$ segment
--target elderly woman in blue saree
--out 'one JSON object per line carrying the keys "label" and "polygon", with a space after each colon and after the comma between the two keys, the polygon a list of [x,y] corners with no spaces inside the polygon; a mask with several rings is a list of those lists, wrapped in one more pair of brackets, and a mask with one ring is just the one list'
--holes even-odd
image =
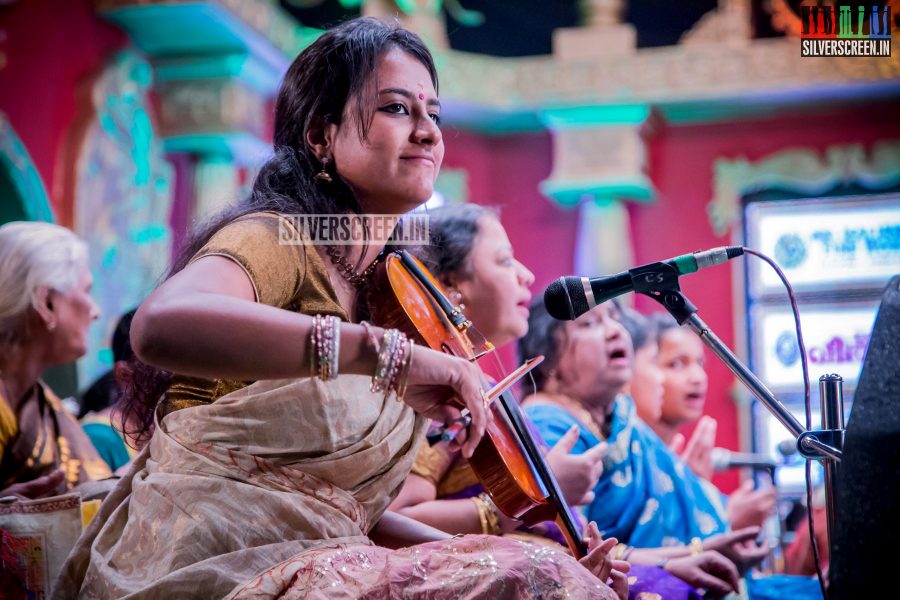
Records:
{"label": "elderly woman in blue saree", "polygon": [[[604,470],[595,488],[595,499],[584,508],[588,519],[596,521],[604,536],[615,537],[623,543],[618,550],[633,563],[659,566],[712,593],[716,585],[757,564],[769,550],[754,543],[759,526],[730,531],[722,494],[709,482],[695,474],[638,415],[632,397],[622,393],[632,376],[634,350],[630,335],[621,322],[618,308],[612,303],[601,304],[574,321],[565,323],[552,319],[539,301],[531,307],[528,334],[518,342],[521,356],[545,355],[546,359],[533,373],[538,391],[523,400],[524,409],[547,444],[553,444],[572,429],[579,434],[573,453],[583,452],[605,441],[608,447],[603,463]],[[816,591],[807,582],[748,579],[750,596],[764,597],[754,593],[763,581],[769,589],[785,589],[784,584],[803,597],[815,597]],[[704,573],[685,573],[684,558],[709,556],[729,562],[727,570],[716,562],[705,565]]]}
{"label": "elderly woman in blue saree", "polygon": [[[595,489],[595,499],[586,508],[586,517],[596,521],[604,536],[611,536],[640,548],[686,545],[696,538],[705,539],[728,530],[728,523],[719,492],[708,482],[694,474],[637,415],[631,397],[619,395],[614,399],[609,420],[608,451],[604,461],[604,471]],[[579,438],[574,452],[585,451],[602,442],[592,420],[585,424],[578,416],[587,416],[587,409],[576,410],[577,416],[562,406],[557,395],[538,393],[529,398],[526,412],[537,425],[544,439],[550,443],[561,437],[572,427],[578,427]]]}

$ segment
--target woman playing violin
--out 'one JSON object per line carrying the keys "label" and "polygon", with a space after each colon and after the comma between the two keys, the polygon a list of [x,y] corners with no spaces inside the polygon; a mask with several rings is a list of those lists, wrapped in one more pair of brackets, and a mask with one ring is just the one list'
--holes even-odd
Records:
{"label": "woman playing violin", "polygon": [[[429,229],[433,243],[416,251],[433,273],[439,276],[454,304],[464,306],[466,315],[480,334],[495,346],[503,346],[527,333],[533,274],[516,258],[506,233],[496,213],[479,205],[467,204],[434,210],[429,213]],[[420,449],[410,476],[390,508],[449,533],[509,533],[521,527],[522,523],[497,510],[453,442],[443,442]],[[577,439],[576,431],[570,436],[548,452],[547,459],[568,501],[572,504],[583,504],[593,499],[593,488],[600,474],[604,446],[600,445],[585,454],[570,455],[566,446]],[[564,544],[561,534],[551,527],[546,533]]]}
{"label": "woman playing violin", "polygon": [[[579,563],[561,552],[517,541],[478,536],[455,538],[385,511],[407,475],[429,419],[448,423],[468,408],[473,421],[462,444],[464,455],[472,454],[488,423],[480,373],[474,363],[409,343],[401,332],[357,324],[379,300],[366,294],[371,269],[386,240],[373,233],[363,246],[292,244],[285,240],[310,240],[287,215],[400,214],[415,208],[429,198],[443,155],[436,73],[430,54],[416,35],[371,19],[354,20],[325,33],[298,56],[286,74],[276,104],[274,157],[261,169],[250,200],[219,216],[187,246],[169,277],[138,310],[131,329],[134,351],[150,367],[135,379],[125,417],[153,435],[71,555],[56,590],[58,596],[110,597],[142,592],[151,596],[267,597],[285,594],[337,597],[481,597],[495,594],[524,597],[613,597],[625,594],[621,580],[615,592],[605,584],[614,568],[627,568],[611,559],[595,528],[589,538],[590,554]],[[392,550],[372,544],[374,539],[404,548]]]}

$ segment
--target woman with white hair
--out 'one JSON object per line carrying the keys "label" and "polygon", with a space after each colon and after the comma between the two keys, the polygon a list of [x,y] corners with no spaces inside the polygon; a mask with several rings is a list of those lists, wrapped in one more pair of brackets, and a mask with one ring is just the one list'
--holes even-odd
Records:
{"label": "woman with white hair", "polygon": [[34,498],[64,493],[87,481],[109,477],[111,473],[73,417],[64,411],[59,400],[39,377],[48,367],[73,361],[86,353],[87,327],[100,314],[90,295],[92,277],[88,267],[86,244],[70,231],[54,224],[31,222],[12,222],[0,227],[0,497],[11,495]]}

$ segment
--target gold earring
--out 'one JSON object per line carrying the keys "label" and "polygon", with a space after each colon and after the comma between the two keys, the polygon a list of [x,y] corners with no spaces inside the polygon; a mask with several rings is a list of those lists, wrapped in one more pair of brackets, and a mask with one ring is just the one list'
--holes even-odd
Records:
{"label": "gold earring", "polygon": [[327,167],[330,161],[327,157],[322,159],[322,167],[320,172],[315,175],[315,180],[321,183],[328,184],[333,183],[333,178],[327,171]]}
{"label": "gold earring", "polygon": [[54,331],[56,327],[56,323],[55,321],[51,321],[47,323],[47,327],[48,331]]}

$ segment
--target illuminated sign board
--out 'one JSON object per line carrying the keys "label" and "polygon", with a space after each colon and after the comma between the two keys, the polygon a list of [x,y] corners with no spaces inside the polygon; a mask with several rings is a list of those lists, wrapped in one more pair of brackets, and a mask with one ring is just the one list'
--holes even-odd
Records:
{"label": "illuminated sign board", "polygon": [[[814,305],[800,305],[800,314],[812,385],[817,386],[818,379],[822,374],[837,373],[843,377],[845,392],[855,387],[868,343],[879,302],[875,299],[867,302]],[[756,373],[773,391],[796,392],[802,391],[803,384],[799,348],[797,344],[793,316],[789,308],[757,305],[751,309],[753,328],[753,362]]]}
{"label": "illuminated sign board", "polygon": [[[877,289],[883,287],[891,276],[900,272],[900,195],[889,196],[807,200],[786,202],[756,202],[746,206],[748,245],[775,259],[797,291],[828,291],[854,289]],[[759,261],[750,261],[749,266],[749,291],[752,297],[783,292],[783,287],[773,270]]]}

